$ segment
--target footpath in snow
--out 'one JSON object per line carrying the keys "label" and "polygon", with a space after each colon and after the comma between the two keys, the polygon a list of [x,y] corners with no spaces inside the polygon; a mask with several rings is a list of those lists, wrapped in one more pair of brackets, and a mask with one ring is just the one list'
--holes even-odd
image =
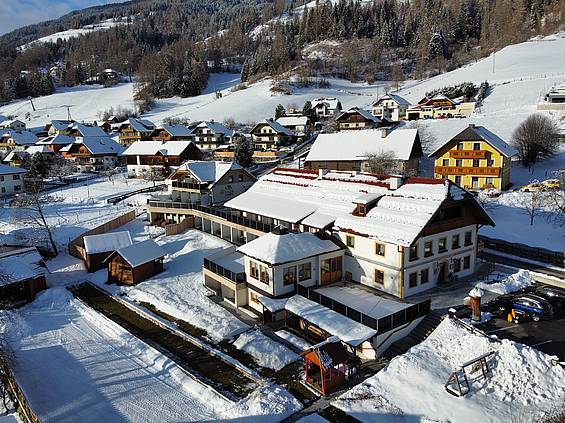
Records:
{"label": "footpath in snow", "polygon": [[[565,396],[565,371],[562,367],[552,364],[549,356],[533,348],[507,340],[492,342],[480,335],[472,334],[449,319],[445,319],[425,341],[409,350],[406,354],[396,357],[381,371],[336,399],[332,404],[361,421],[386,423],[411,421],[418,422],[445,421],[465,423],[531,422],[560,406]],[[456,397],[445,391],[444,386],[451,372],[467,361],[494,350],[496,354],[491,362],[492,374],[486,378],[478,377],[480,371],[470,375],[470,393],[463,397]]]}
{"label": "footpath in snow", "polygon": [[273,385],[258,389],[246,398],[236,403],[227,399],[211,388],[195,380],[178,367],[174,362],[109,320],[82,304],[63,288],[51,288],[38,296],[35,302],[10,315],[8,339],[14,354],[14,373],[35,411],[44,422],[146,422],[215,421],[246,416],[246,421],[278,421],[298,410],[301,405],[282,388]]}

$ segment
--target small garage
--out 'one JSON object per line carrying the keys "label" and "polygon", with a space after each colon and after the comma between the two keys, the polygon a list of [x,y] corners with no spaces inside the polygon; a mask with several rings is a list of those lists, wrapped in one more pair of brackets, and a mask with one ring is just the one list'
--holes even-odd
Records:
{"label": "small garage", "polygon": [[1,247],[0,252],[0,308],[9,308],[18,306],[34,300],[37,293],[47,288],[45,275],[48,270],[44,267],[43,260],[37,249],[33,247],[14,248],[10,247]]}
{"label": "small garage", "polygon": [[119,284],[134,285],[139,283],[163,271],[163,261],[166,254],[165,250],[153,240],[149,239],[144,241],[121,248],[112,253],[105,261],[108,265],[108,281]]}

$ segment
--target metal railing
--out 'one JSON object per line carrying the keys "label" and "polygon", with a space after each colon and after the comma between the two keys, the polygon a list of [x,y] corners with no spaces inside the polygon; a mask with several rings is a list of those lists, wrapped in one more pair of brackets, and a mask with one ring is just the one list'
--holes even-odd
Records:
{"label": "metal railing", "polygon": [[266,233],[271,232],[275,227],[275,225],[261,222],[233,214],[233,212],[229,211],[220,210],[213,207],[204,206],[196,204],[181,202],[157,200],[150,200],[147,202],[150,207],[187,210],[195,210],[203,213],[221,218],[233,223],[252,229],[254,229]]}
{"label": "metal railing", "polygon": [[423,301],[412,305],[400,311],[378,319],[373,318],[350,307],[340,302],[301,285],[297,285],[297,293],[340,314],[376,330],[377,334],[381,334],[404,325],[412,321],[429,313],[431,309],[431,300],[429,299]]}
{"label": "metal railing", "polygon": [[483,242],[484,248],[486,248],[519,257],[565,267],[565,252],[549,250],[544,248],[532,247],[528,245],[518,243],[514,243],[498,239],[487,237],[479,234],[478,239]]}
{"label": "metal railing", "polygon": [[232,281],[237,284],[244,283],[246,282],[246,276],[245,272],[234,272],[219,265],[213,262],[208,259],[204,258],[204,268],[214,273]]}
{"label": "metal railing", "polygon": [[188,182],[172,181],[172,187],[175,188],[191,189],[198,190],[202,189],[202,187],[206,184],[192,183]]}

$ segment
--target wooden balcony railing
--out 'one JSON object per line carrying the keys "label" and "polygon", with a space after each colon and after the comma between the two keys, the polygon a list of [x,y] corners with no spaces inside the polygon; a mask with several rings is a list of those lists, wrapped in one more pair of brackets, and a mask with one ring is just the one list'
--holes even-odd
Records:
{"label": "wooden balcony railing", "polygon": [[452,150],[449,154],[451,158],[460,159],[485,159],[487,155],[487,151],[485,150]]}
{"label": "wooden balcony railing", "polygon": [[466,167],[444,166],[435,166],[434,171],[436,174],[449,175],[470,175],[477,176],[500,177],[501,169],[497,167]]}

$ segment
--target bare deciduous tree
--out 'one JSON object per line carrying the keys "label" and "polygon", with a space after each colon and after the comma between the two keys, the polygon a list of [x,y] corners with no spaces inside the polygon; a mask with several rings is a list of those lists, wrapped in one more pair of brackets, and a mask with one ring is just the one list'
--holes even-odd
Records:
{"label": "bare deciduous tree", "polygon": [[399,171],[398,164],[394,152],[390,151],[382,151],[378,153],[367,153],[365,163],[365,170],[366,170],[372,173],[382,174],[386,174],[395,173]]}
{"label": "bare deciduous tree", "polygon": [[539,191],[536,191],[529,193],[525,196],[523,204],[524,204],[524,209],[529,217],[529,224],[533,226],[535,217],[539,215],[543,212],[544,208],[547,203],[546,197],[544,192]]}
{"label": "bare deciduous tree", "polygon": [[514,132],[512,136],[512,142],[519,152],[519,156],[524,166],[529,166],[534,164],[539,160],[552,155],[556,153],[559,143],[559,135],[557,127],[553,121],[548,117],[540,114],[532,114],[523,122],[518,127]]}

